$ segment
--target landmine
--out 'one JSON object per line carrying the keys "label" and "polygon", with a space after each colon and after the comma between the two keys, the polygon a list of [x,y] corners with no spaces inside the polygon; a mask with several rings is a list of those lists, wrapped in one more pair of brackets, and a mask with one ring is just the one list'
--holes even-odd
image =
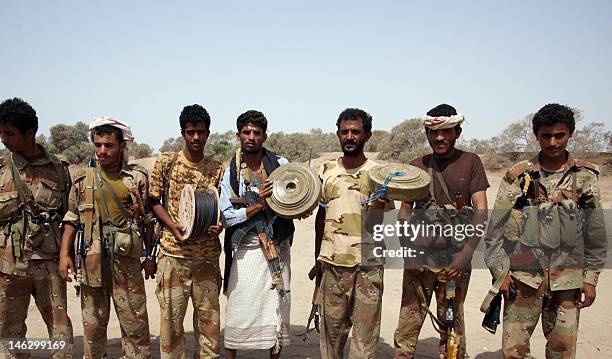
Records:
{"label": "landmine", "polygon": [[415,166],[404,164],[393,163],[377,165],[371,168],[367,179],[367,187],[372,193],[376,193],[382,186],[386,186],[385,198],[387,199],[412,202],[426,197],[429,193],[429,187],[431,178],[427,172]]}
{"label": "landmine", "polygon": [[280,216],[289,219],[304,218],[310,215],[318,205],[321,193],[321,183],[316,173],[308,165],[297,163],[288,163],[278,167],[270,174],[269,179],[273,183],[272,188],[272,195],[266,199],[268,206],[276,213]]}

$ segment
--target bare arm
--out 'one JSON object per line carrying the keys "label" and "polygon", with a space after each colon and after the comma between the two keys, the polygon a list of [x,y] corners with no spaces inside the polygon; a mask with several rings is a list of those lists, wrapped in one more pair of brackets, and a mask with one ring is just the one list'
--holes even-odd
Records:
{"label": "bare arm", "polygon": [[152,198],[152,210],[155,215],[173,234],[178,240],[183,240],[183,235],[182,237],[183,230],[178,223],[175,222],[170,216],[168,212],[164,206],[162,206],[160,202],[154,198]]}
{"label": "bare arm", "polygon": [[61,241],[60,254],[60,262],[59,266],[60,276],[65,280],[71,282],[70,273],[75,273],[75,269],[72,258],[72,251],[77,231],[75,226],[65,221],[63,228],[63,232]]}
{"label": "bare arm", "polygon": [[319,255],[324,232],[325,224],[326,211],[324,207],[319,207],[315,219],[315,249],[314,256],[316,261]]}

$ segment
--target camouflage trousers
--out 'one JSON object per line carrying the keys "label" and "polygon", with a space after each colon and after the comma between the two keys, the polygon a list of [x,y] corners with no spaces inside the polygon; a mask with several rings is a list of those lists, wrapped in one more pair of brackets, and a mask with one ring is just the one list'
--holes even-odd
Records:
{"label": "camouflage trousers", "polygon": [[576,301],[580,293],[578,289],[550,291],[547,276],[537,290],[515,279],[517,294],[515,298],[504,302],[502,351],[504,358],[530,358],[530,338],[538,322],[540,315],[542,318],[542,329],[547,340],[546,351],[546,358],[575,358],[579,315]]}
{"label": "camouflage trousers", "polygon": [[[37,307],[44,321],[51,339],[66,341],[66,347],[60,352],[52,353],[52,358],[73,358],[73,330],[71,321],[67,314],[67,289],[66,282],[60,277],[57,260],[36,259],[29,261],[28,276],[18,276],[0,273],[0,338],[25,338],[27,329],[25,323],[31,296],[33,296]],[[28,358],[29,354],[19,353],[10,353],[8,358]]]}
{"label": "camouflage trousers", "polygon": [[185,358],[185,339],[183,323],[190,297],[194,308],[193,321],[196,347],[195,358],[219,358],[220,314],[219,296],[221,285],[221,277],[218,261],[213,261],[198,259],[179,258],[161,255],[158,262],[156,294],[160,305],[160,353],[162,358]]}
{"label": "camouflage trousers", "polygon": [[353,330],[349,358],[376,358],[376,349],[379,339],[383,290],[383,277],[384,271],[382,266],[372,267],[343,267],[330,265],[324,263],[322,267],[323,276],[320,285],[320,309],[321,313],[320,338],[320,346],[322,358],[331,359],[343,358],[343,350],[352,326]]}
{"label": "camouflage trousers", "polygon": [[[421,306],[416,290],[415,283],[420,282],[428,308],[435,293],[437,307],[436,314],[437,318],[443,322],[445,321],[445,314],[447,307],[447,302],[445,294],[445,283],[442,273],[428,270],[419,278],[412,275],[405,269],[403,276],[401,308],[397,328],[394,335],[395,358],[414,358],[417,343],[420,331],[428,314]],[[466,345],[466,339],[464,317],[464,304],[469,284],[470,272],[466,270],[456,282],[454,305],[455,318],[454,323],[456,333],[462,337],[457,357],[461,358],[465,357]],[[440,355],[446,352],[447,333],[440,333],[439,349]]]}
{"label": "camouflage trousers", "polygon": [[110,313],[110,298],[112,297],[114,306],[121,330],[122,340],[122,356],[126,358],[150,358],[150,336],[146,304],[146,296],[140,260],[126,257],[115,257],[115,263],[114,270],[111,270],[111,261],[109,257],[102,257],[102,287],[92,287],[85,284],[81,285],[81,297],[82,319],[84,331],[84,357],[88,359],[106,358],[107,330]]}

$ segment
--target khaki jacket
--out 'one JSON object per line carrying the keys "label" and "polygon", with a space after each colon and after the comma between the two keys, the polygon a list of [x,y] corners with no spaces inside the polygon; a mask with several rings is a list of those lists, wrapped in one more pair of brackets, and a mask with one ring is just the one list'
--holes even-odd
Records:
{"label": "khaki jacket", "polygon": [[[30,162],[16,152],[11,154],[12,159],[25,190],[20,197],[8,158],[0,157],[0,272],[13,275],[26,276],[29,259],[58,259],[61,240],[61,232],[60,225],[66,209],[63,207],[70,190],[71,181],[67,163],[61,161],[53,155],[49,154],[45,148],[39,145],[44,155]],[[22,195],[28,205],[21,201]]]}
{"label": "khaki jacket", "polygon": [[[94,203],[92,219],[93,224],[90,243],[85,243],[86,255],[83,270],[82,284],[94,287],[102,287],[102,257],[112,255],[118,260],[119,256],[126,256],[136,259],[140,258],[143,245],[144,228],[151,220],[153,216],[148,198],[148,175],[146,169],[138,165],[124,163],[120,174],[122,182],[129,190],[132,204],[138,204],[141,211],[133,218],[128,219],[128,228],[123,228],[115,232],[114,236],[115,246],[110,248],[107,240],[111,234],[112,226],[105,224],[100,226],[99,205],[94,197]],[[85,211],[85,184],[86,170],[81,170],[76,175],[68,200],[68,210],[63,221],[70,223],[78,229],[83,229],[83,215]],[[116,250],[120,244],[126,251]],[[113,200],[109,198],[109,202]]]}

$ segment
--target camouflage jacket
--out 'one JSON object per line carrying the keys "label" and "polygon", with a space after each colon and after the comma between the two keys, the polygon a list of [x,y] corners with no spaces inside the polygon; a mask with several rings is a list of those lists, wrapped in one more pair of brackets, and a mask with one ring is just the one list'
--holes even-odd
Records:
{"label": "camouflage jacket", "polygon": [[48,153],[44,147],[39,145],[43,153],[41,157],[31,161],[16,153],[11,154],[13,162],[17,170],[25,189],[23,196],[26,200],[27,206],[21,201],[14,179],[13,174],[8,158],[0,157],[0,227],[0,272],[23,276],[27,275],[28,261],[32,259],[43,259],[58,258],[61,239],[60,223],[65,211],[63,207],[71,184],[67,163],[61,161],[56,157]]}
{"label": "camouflage jacket", "polygon": [[[495,279],[502,274],[502,264],[506,257],[510,260],[510,272],[513,277],[534,288],[539,287],[545,277],[543,272],[548,271],[551,291],[581,288],[583,282],[596,285],[598,276],[606,261],[607,244],[599,191],[597,185],[598,167],[590,162],[569,158],[565,170],[551,173],[540,169],[539,155],[528,161],[520,162],[506,173],[501,183],[490,220],[486,241],[485,260]],[[525,203],[527,188],[534,183],[529,173],[539,173],[541,201]]]}
{"label": "camouflage jacket", "polygon": [[[171,163],[176,153],[170,152],[164,152],[158,158],[152,171],[151,184],[149,193],[150,197],[162,201],[167,190],[168,203],[165,205],[170,216],[174,221],[178,222],[179,214],[179,206],[182,190],[188,183],[197,191],[202,191],[211,188],[219,189],[224,173],[224,168],[223,164],[205,156],[199,163],[192,163],[186,159],[182,150],[176,156],[176,162],[171,170]],[[162,253],[176,257],[218,260],[221,252],[221,245],[218,236],[210,236],[206,234],[183,240],[177,240],[168,228],[164,226],[161,234],[160,243]]]}
{"label": "camouflage jacket", "polygon": [[[138,227],[138,230],[127,232],[130,228],[121,229],[132,235],[128,238],[133,242],[128,243],[129,248],[126,255],[133,258],[139,258],[142,250],[142,245],[144,226],[149,223],[153,217],[148,197],[148,174],[146,169],[138,165],[124,163],[120,173],[121,180],[128,190],[133,204],[138,204],[138,211],[135,217],[128,220],[129,226]],[[106,248],[112,227],[106,223],[100,229],[100,209],[96,194],[94,196],[94,207],[92,218],[93,225],[90,243],[85,243],[86,255],[83,270],[82,283],[94,287],[102,287],[102,257],[106,256],[117,255],[116,247]],[[63,221],[69,223],[78,228],[83,229],[83,217],[85,210],[85,184],[86,170],[83,169],[76,173],[73,185],[68,200],[68,210]],[[97,192],[97,185],[94,184],[95,192]],[[116,241],[118,236],[114,236]]]}

